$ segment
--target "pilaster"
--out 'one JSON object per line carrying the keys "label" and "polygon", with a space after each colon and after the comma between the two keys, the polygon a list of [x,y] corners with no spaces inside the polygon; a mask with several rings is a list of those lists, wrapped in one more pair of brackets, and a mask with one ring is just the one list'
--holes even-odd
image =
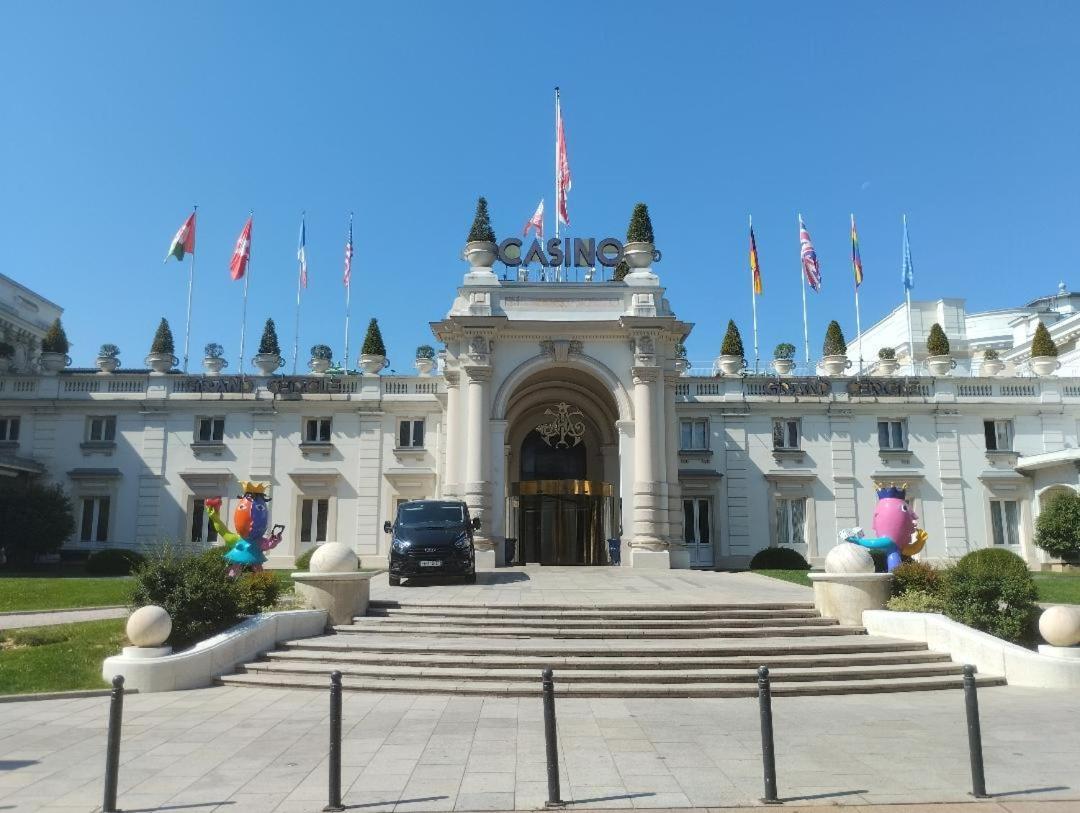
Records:
{"label": "pilaster", "polygon": [[964,500],[959,433],[960,417],[956,409],[939,411],[935,416],[936,441],[944,535],[944,556],[958,557],[968,552],[969,546]]}
{"label": "pilaster", "polygon": [[746,415],[741,414],[725,414],[724,419],[724,482],[726,491],[728,556],[751,556],[761,544],[751,539],[750,531],[749,480],[749,465],[747,442]]}
{"label": "pilaster", "polygon": [[675,406],[675,388],[680,379],[677,372],[667,372],[664,376],[664,403],[665,453],[667,489],[668,538],[671,546],[671,567],[676,568],[686,568],[690,566],[689,556],[684,540],[682,498],[678,472],[679,463],[678,454],[678,427]]}
{"label": "pilaster", "polygon": [[447,405],[445,425],[445,480],[442,494],[447,497],[460,497],[461,485],[461,441],[462,437],[461,424],[461,372],[448,370],[444,372],[447,390]]}
{"label": "pilaster", "polygon": [[[840,529],[858,526],[858,516],[853,442],[851,434],[852,418],[852,410],[833,410],[828,416],[830,433],[830,457],[832,470],[833,488],[834,526],[828,540],[826,547],[831,547]],[[818,534],[808,533],[809,558],[814,558],[821,554],[821,546]]]}
{"label": "pilaster", "polygon": [[142,465],[138,478],[138,491],[136,510],[135,541],[138,545],[151,546],[160,540],[162,524],[160,514],[161,494],[165,485],[166,446],[168,413],[164,410],[154,409],[142,412],[143,420],[141,436],[141,459]]}
{"label": "pilaster", "polygon": [[379,551],[380,544],[389,546],[389,540],[381,531],[381,496],[383,480],[383,426],[384,414],[376,403],[359,407],[357,413],[356,474],[356,519],[354,548],[360,557],[388,556],[388,550]]}

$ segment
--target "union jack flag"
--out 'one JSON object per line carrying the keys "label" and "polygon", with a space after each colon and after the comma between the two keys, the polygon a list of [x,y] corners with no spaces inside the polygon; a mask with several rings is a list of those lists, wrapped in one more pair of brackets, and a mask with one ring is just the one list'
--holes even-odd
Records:
{"label": "union jack flag", "polygon": [[344,259],[344,270],[343,281],[346,288],[350,287],[351,283],[351,265],[353,253],[353,239],[352,216],[350,215],[349,227],[347,241],[345,248]]}
{"label": "union jack flag", "polygon": [[800,215],[799,220],[801,256],[802,269],[807,282],[813,291],[819,292],[821,288],[822,278],[818,258],[807,229]]}

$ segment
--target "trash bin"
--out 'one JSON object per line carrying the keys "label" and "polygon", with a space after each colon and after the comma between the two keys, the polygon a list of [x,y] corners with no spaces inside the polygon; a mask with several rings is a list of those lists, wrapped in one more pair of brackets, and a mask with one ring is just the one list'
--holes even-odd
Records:
{"label": "trash bin", "polygon": [[609,561],[612,566],[621,566],[621,540],[618,538],[611,538],[607,540],[609,557]]}
{"label": "trash bin", "polygon": [[504,543],[505,566],[511,566],[515,563],[517,538],[505,538]]}

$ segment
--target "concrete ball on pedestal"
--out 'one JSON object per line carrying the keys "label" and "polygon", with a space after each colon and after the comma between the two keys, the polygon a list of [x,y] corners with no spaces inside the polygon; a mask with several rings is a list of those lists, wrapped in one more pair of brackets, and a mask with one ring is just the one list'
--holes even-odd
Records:
{"label": "concrete ball on pedestal", "polygon": [[830,550],[825,559],[825,573],[839,574],[852,573],[873,573],[875,569],[874,561],[869,551],[864,547],[855,543],[845,542],[840,543]]}
{"label": "concrete ball on pedestal", "polygon": [[1042,613],[1039,620],[1039,631],[1043,638],[1051,645],[1061,647],[1068,647],[1080,644],[1080,608],[1067,606],[1052,606]]}
{"label": "concrete ball on pedestal", "polygon": [[354,572],[359,569],[359,562],[355,552],[345,544],[338,542],[328,542],[319,546],[311,557],[309,567],[310,573],[329,573]]}
{"label": "concrete ball on pedestal", "polygon": [[168,638],[172,629],[172,621],[167,611],[162,607],[155,605],[148,605],[136,609],[130,616],[126,625],[126,635],[133,645],[140,647],[161,647]]}

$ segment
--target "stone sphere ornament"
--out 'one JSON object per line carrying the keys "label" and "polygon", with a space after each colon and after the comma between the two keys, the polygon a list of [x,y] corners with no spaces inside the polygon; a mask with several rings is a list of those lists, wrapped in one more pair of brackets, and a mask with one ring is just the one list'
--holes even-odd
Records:
{"label": "stone sphere ornament", "polygon": [[133,645],[140,647],[162,647],[172,631],[172,621],[170,616],[164,608],[156,605],[148,605],[136,609],[130,616],[126,625],[126,635]]}
{"label": "stone sphere ornament", "polygon": [[837,545],[830,550],[825,559],[825,572],[832,574],[871,573],[876,569],[870,551],[860,545],[849,542],[845,542]]}
{"label": "stone sphere ornament", "polygon": [[1080,608],[1067,606],[1052,606],[1042,613],[1039,620],[1039,632],[1049,645],[1061,647],[1068,647],[1080,644]]}
{"label": "stone sphere ornament", "polygon": [[329,573],[354,572],[358,570],[359,564],[356,554],[351,548],[341,542],[329,542],[321,545],[316,549],[310,560],[309,567],[309,573]]}

